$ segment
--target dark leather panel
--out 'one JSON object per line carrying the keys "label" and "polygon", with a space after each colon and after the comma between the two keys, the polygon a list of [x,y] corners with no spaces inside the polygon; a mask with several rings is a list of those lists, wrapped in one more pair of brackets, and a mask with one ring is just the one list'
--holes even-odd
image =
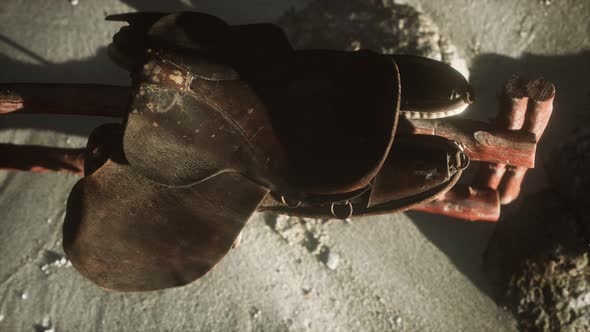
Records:
{"label": "dark leather panel", "polygon": [[416,135],[408,137],[398,137],[384,165],[374,180],[368,207],[412,196],[425,192],[449,181],[451,175],[450,155],[445,149],[441,149],[440,143],[437,137]]}
{"label": "dark leather panel", "polygon": [[285,149],[290,163],[289,183],[298,190],[311,194],[337,194],[357,190],[366,186],[381,166],[390,148],[397,124],[400,83],[396,65],[389,57],[370,52],[298,51],[288,60],[270,72],[281,72],[281,80],[266,80],[259,76],[252,85],[266,105],[277,137]]}
{"label": "dark leather panel", "polygon": [[95,173],[81,180],[75,185],[69,198],[64,228],[64,250],[74,266],[81,274],[103,288],[120,291],[146,291],[185,285],[204,275],[228,252],[247,221],[260,202],[267,195],[268,190],[255,184],[237,173],[223,173],[199,184],[181,188],[170,187],[154,183],[131,171],[129,166],[108,161]]}
{"label": "dark leather panel", "polygon": [[[379,173],[373,184],[373,188],[362,195],[349,200],[353,210],[352,217],[357,217],[401,212],[430,201],[443,194],[455,185],[464,171],[457,163],[464,154],[460,150],[457,144],[442,137],[413,135],[405,137],[397,137],[391,149],[391,155],[384,166],[388,168],[383,174]],[[303,201],[297,208],[290,208],[272,195],[268,195],[258,208],[259,211],[267,211],[295,216],[326,219],[334,218],[330,210],[330,203],[314,205]],[[415,181],[403,181],[401,177],[414,171],[414,167],[420,164],[421,171],[413,175]],[[347,204],[340,204],[339,210],[345,210],[339,215],[347,215],[349,208]],[[436,174],[425,172],[437,168]],[[418,178],[424,178],[426,182],[422,184]],[[428,153],[433,155],[422,155],[422,153]],[[403,158],[414,159],[407,161]],[[426,181],[428,174],[432,174]]]}

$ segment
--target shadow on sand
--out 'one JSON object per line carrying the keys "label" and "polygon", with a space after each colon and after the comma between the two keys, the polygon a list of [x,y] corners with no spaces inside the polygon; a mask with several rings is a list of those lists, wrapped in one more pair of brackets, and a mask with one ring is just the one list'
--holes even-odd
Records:
{"label": "shadow on sand", "polygon": [[[495,54],[485,54],[478,56],[472,64],[471,73],[471,81],[476,93],[476,102],[466,113],[466,117],[485,119],[494,117],[496,110],[496,99],[503,82],[515,74],[527,76],[541,76],[555,83],[557,91],[553,115],[537,150],[536,167],[528,172],[524,182],[522,196],[536,191],[547,183],[544,165],[548,159],[550,152],[570,137],[577,124],[590,117],[590,88],[587,83],[587,75],[590,71],[590,51],[577,54],[554,56],[543,56],[527,54],[518,59],[511,58]],[[422,232],[449,257],[453,264],[473,282],[476,286],[489,295],[493,295],[492,287],[482,269],[482,256],[495,227],[493,223],[459,221],[450,218],[418,212],[407,212]],[[503,216],[515,209],[521,200],[503,208]]]}

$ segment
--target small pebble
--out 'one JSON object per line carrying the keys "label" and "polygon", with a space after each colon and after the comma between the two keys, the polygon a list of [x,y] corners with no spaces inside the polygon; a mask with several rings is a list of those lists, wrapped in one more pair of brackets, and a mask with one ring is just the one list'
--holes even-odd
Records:
{"label": "small pebble", "polygon": [[79,0],[70,0],[70,4],[73,6],[77,6],[79,4]]}
{"label": "small pebble", "polygon": [[353,40],[355,41],[352,41],[350,45],[350,49],[353,51],[357,51],[361,49],[361,43],[357,40]]}
{"label": "small pebble", "polygon": [[27,300],[28,298],[28,294],[26,292],[22,292],[20,296],[22,300]]}
{"label": "small pebble", "polygon": [[338,267],[340,259],[339,255],[331,251],[329,251],[326,256],[325,259],[325,264],[329,269],[334,270]]}
{"label": "small pebble", "polygon": [[58,255],[58,258],[47,263],[41,266],[40,269],[47,275],[51,274],[50,273],[52,268],[56,268],[69,267],[71,266],[71,262],[65,257],[63,256],[59,257]]}
{"label": "small pebble", "polygon": [[250,310],[250,314],[252,318],[257,319],[260,317],[260,312],[261,314],[260,310],[255,307],[252,307]]}

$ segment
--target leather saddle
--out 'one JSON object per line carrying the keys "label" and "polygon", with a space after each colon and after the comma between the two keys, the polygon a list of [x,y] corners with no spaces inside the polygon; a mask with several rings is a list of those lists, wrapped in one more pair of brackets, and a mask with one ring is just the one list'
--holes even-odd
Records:
{"label": "leather saddle", "polygon": [[457,182],[469,160],[456,143],[437,136],[396,135],[397,125],[408,117],[433,118],[457,114],[470,102],[473,95],[464,77],[443,63],[414,56],[377,54],[369,51],[347,52],[316,50],[297,51],[292,49],[282,31],[272,24],[231,26],[213,16],[197,13],[161,14],[120,14],[109,19],[130,22],[114,38],[110,53],[113,59],[130,70],[133,83],[133,97],[123,123],[104,125],[94,131],[88,140],[85,176],[73,188],[69,198],[64,228],[64,250],[76,269],[99,286],[116,291],[145,291],[185,285],[204,275],[229,251],[251,215],[257,210],[317,218],[345,218],[403,211],[433,199],[449,190]]}

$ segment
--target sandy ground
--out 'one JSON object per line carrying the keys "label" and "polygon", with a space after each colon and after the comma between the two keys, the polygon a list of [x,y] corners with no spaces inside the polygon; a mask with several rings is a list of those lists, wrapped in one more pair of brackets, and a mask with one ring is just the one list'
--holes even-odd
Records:
{"label": "sandy ground", "polygon": [[[481,268],[481,256],[494,225],[464,222],[413,212],[382,217],[355,220],[353,224],[336,221],[321,226],[322,242],[340,258],[332,270],[302,243],[286,239],[276,228],[273,217],[257,213],[245,229],[242,245],[227,256],[209,275],[186,287],[144,294],[108,293],[92,285],[61,259],[61,226],[67,194],[77,178],[65,175],[0,172],[0,331],[316,331],[514,331],[515,321],[489,298],[490,287]],[[556,112],[538,155],[540,166],[550,149],[566,138],[587,108],[590,90],[584,81],[590,72],[590,3],[586,1],[513,1],[457,0],[447,1],[406,0],[429,15],[467,60],[478,99],[469,116],[484,117],[494,113],[494,99],[501,81],[515,72],[540,72],[555,82],[559,91]],[[163,2],[134,0],[81,1],[74,7],[67,1],[3,0],[0,6],[0,82],[80,82],[127,84],[127,74],[108,62],[105,47],[120,24],[103,22],[104,15],[137,10],[175,11],[192,8],[214,14],[234,23],[277,20],[286,10],[305,7],[307,0],[204,0]],[[104,119],[5,116],[0,119],[0,141],[75,147],[85,145],[85,136]],[[542,167],[527,178],[528,191],[543,185]]]}

